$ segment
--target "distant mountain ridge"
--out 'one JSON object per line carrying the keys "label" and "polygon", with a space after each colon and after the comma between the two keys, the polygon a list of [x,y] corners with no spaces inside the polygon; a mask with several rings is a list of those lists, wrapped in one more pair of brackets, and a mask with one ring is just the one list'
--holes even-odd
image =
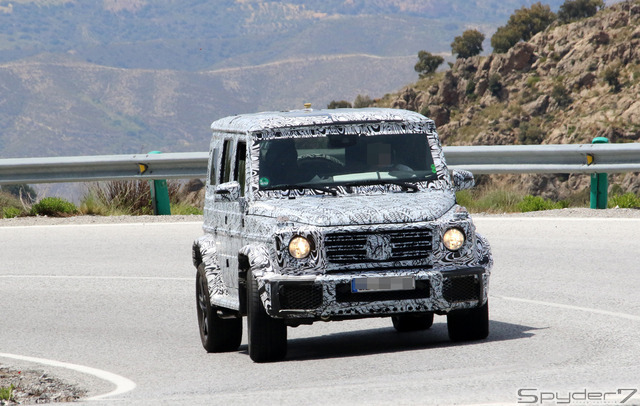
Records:
{"label": "distant mountain ridge", "polygon": [[[186,0],[179,2],[171,0],[0,0],[0,157],[141,153],[148,150],[179,151],[207,150],[210,122],[225,115],[263,110],[300,108],[307,101],[317,108],[324,107],[332,100],[353,100],[359,93],[376,99],[413,81],[418,76],[413,70],[419,49],[450,56],[450,42],[468,28],[478,28],[489,37],[515,9],[535,2],[530,0],[437,1],[415,0]],[[564,0],[547,1],[556,9]]]}

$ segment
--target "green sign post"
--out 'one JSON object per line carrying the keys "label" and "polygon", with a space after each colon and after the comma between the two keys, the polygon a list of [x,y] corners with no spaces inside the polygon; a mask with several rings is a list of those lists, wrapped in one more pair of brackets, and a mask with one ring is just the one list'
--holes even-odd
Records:
{"label": "green sign post", "polygon": [[[607,209],[608,193],[608,175],[605,173],[593,173],[591,176],[590,205],[590,209]],[[610,141],[605,137],[597,137],[592,140],[592,144],[608,143]]]}
{"label": "green sign post", "polygon": [[[152,204],[153,210],[155,215],[171,215],[170,201],[169,196],[167,182],[166,180],[150,180],[150,187],[152,200]],[[148,154],[160,154],[160,151],[152,151]]]}

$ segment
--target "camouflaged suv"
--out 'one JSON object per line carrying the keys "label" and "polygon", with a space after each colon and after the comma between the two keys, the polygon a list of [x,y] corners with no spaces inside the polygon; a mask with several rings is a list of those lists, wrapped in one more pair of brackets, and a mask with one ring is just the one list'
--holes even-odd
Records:
{"label": "camouflaged suv", "polygon": [[456,203],[456,191],[474,186],[471,172],[448,170],[433,121],[419,114],[397,109],[358,109],[304,110],[229,116],[213,123],[204,213],[204,235],[193,243],[193,262],[197,269],[196,286],[198,320],[203,347],[209,352],[236,351],[241,344],[243,316],[247,316],[249,355],[256,363],[284,359],[287,349],[287,328],[316,322],[371,317],[389,317],[398,332],[429,329],[435,314],[446,315],[451,340],[472,340],[486,338],[489,326],[487,292],[492,259],[488,241],[477,233],[467,210]]}

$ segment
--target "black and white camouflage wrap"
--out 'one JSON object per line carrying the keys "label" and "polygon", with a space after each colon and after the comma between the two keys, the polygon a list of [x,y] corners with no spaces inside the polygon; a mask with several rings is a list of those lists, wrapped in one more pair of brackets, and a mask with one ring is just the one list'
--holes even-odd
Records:
{"label": "black and white camouflage wrap", "polygon": [[[208,183],[205,204],[204,235],[194,242],[194,264],[204,263],[213,305],[237,310],[241,307],[237,291],[226,286],[223,264],[242,256],[247,259],[253,276],[257,279],[263,305],[271,315],[281,317],[273,312],[271,285],[276,282],[306,281],[322,286],[322,306],[304,313],[285,316],[320,319],[336,316],[375,316],[428,311],[447,312],[454,309],[476,307],[486,302],[490,272],[493,262],[489,244],[486,239],[477,233],[467,211],[456,203],[454,187],[458,190],[472,186],[473,177],[465,171],[449,173],[433,121],[413,112],[390,109],[346,109],[341,110],[314,111],[306,110],[283,113],[264,113],[228,117],[214,122],[212,143],[210,168],[219,168],[222,163],[222,144],[224,140],[243,141],[248,145],[245,172],[247,188],[239,206],[243,217],[241,229],[231,231],[239,235],[239,249],[231,249],[219,227],[227,221],[227,213],[216,208],[221,202],[220,195],[214,194],[215,186]],[[339,188],[336,196],[314,189],[285,190],[259,190],[258,182],[260,141],[278,137],[322,137],[328,134],[397,135],[422,133],[428,139],[437,176],[434,180],[417,183],[418,192],[410,192],[397,185],[373,185]],[[358,277],[411,275],[417,280],[428,280],[431,291],[430,298],[402,300],[392,303],[382,301],[336,302],[336,287]],[[450,302],[443,298],[443,282],[448,274],[466,269],[481,269],[482,299],[477,300]],[[364,233],[369,236],[364,247],[368,261],[334,263],[328,257],[326,247],[327,236],[343,233]],[[387,234],[400,231],[409,233],[417,230],[428,230],[431,249],[419,258],[394,260],[391,256]],[[307,258],[295,259],[288,252],[289,241],[296,236],[303,236],[313,243],[313,249]],[[458,228],[466,235],[464,246],[454,252],[445,249],[442,238],[448,228]]]}

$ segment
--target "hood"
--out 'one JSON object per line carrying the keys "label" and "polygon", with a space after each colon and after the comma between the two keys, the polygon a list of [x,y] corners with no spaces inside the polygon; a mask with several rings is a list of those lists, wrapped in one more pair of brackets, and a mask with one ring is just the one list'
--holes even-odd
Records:
{"label": "hood", "polygon": [[323,227],[330,226],[364,225],[400,223],[408,223],[434,220],[439,218],[452,208],[455,202],[455,196],[452,191],[438,190],[433,189],[414,193],[390,193],[375,195],[307,196],[291,199],[275,199],[255,202],[250,205],[248,214],[257,216],[276,217],[299,224],[304,224]]}

